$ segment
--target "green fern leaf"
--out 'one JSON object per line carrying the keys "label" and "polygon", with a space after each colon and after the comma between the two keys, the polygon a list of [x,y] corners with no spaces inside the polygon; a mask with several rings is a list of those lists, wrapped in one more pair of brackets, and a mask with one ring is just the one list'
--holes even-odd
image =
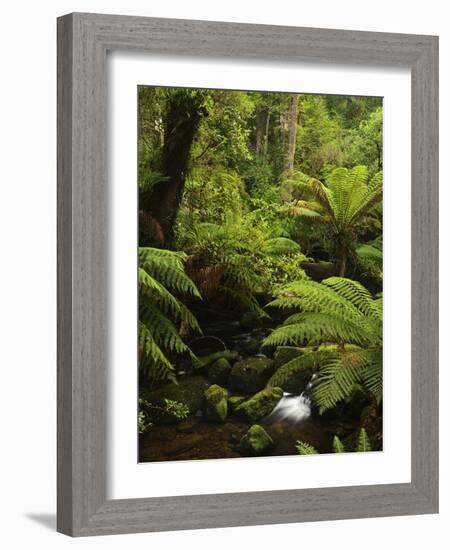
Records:
{"label": "green fern leaf", "polygon": [[305,442],[298,440],[296,446],[297,450],[300,455],[313,455],[318,454],[317,450],[311,445]]}
{"label": "green fern leaf", "polygon": [[343,453],[345,452],[345,448],[344,445],[337,435],[335,435],[333,439],[333,452],[336,453]]}
{"label": "green fern leaf", "polygon": [[365,429],[361,428],[358,439],[358,443],[357,445],[356,452],[366,452],[371,451],[371,444]]}

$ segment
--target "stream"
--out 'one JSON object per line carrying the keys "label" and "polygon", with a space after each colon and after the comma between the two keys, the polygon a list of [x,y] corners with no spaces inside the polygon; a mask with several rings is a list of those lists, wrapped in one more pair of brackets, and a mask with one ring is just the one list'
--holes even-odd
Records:
{"label": "stream", "polygon": [[[239,446],[240,440],[254,422],[246,422],[229,413],[224,423],[219,424],[208,422],[204,419],[202,411],[198,409],[197,413],[175,424],[155,425],[140,438],[140,461],[154,461],[183,460],[242,457]],[[342,429],[346,431],[352,429],[352,425],[343,426],[334,419],[325,419],[314,410],[308,397],[303,394],[297,395],[285,392],[275,408],[266,416],[257,422],[267,431],[274,443],[266,456],[297,455],[296,444],[297,440],[302,440],[312,445],[321,453],[331,452],[333,435]],[[265,350],[261,348],[261,343],[271,327],[261,327],[251,330],[243,330],[238,320],[202,323],[204,336],[196,339],[191,344],[193,351],[199,355],[205,355],[226,349],[236,351],[243,357],[266,357]],[[177,367],[179,379],[192,376],[192,368],[188,362],[181,362]]]}

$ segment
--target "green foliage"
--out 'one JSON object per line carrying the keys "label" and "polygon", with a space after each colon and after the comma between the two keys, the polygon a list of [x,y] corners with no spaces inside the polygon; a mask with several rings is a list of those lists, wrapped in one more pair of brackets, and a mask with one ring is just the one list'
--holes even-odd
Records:
{"label": "green foliage", "polygon": [[139,252],[139,333],[140,367],[145,376],[152,382],[167,380],[175,380],[175,373],[171,357],[183,354],[193,354],[183,340],[183,335],[191,331],[200,332],[199,326],[195,318],[178,296],[201,297],[196,286],[184,271],[184,263],[187,257],[182,253],[157,249],[140,247]]}
{"label": "green foliage", "polygon": [[187,418],[189,414],[189,408],[186,404],[182,403],[172,400],[165,398],[165,411],[174,417],[180,420]]}
{"label": "green foliage", "polygon": [[333,439],[333,452],[336,453],[344,453],[345,451],[345,447],[344,445],[337,435],[335,435]]}
{"label": "green foliage", "polygon": [[302,455],[313,455],[318,454],[317,450],[311,445],[303,441],[298,440],[300,441],[297,441],[296,448],[299,454]]}
{"label": "green foliage", "polygon": [[371,444],[365,429],[361,428],[358,439],[358,443],[357,445],[356,452],[366,452],[371,451]]}
{"label": "green foliage", "polygon": [[341,277],[345,274],[348,256],[355,254],[357,238],[356,230],[363,224],[378,224],[378,218],[371,214],[375,206],[382,200],[382,175],[380,171],[369,182],[367,166],[357,166],[351,169],[343,168],[336,168],[329,173],[326,184],[314,178],[301,174],[297,174],[296,179],[291,182],[291,188],[297,190],[297,196],[305,197],[293,201],[290,211],[291,216],[300,216],[312,219],[317,223],[324,224],[329,228],[330,234],[329,244],[332,257],[336,261]]}
{"label": "green foliage", "polygon": [[[361,428],[359,432],[356,447],[354,450],[356,452],[368,452],[372,450],[369,438],[364,428]],[[305,455],[318,454],[317,449],[312,445],[298,439],[296,447],[297,450],[300,455]],[[342,442],[337,435],[334,435],[332,445],[332,449],[333,453],[343,453],[347,452],[347,450]]]}
{"label": "green foliage", "polygon": [[293,359],[278,369],[269,381],[270,386],[282,385],[293,373],[303,369],[318,369],[319,375],[313,384],[312,395],[314,401],[322,412],[333,407],[350,396],[355,385],[359,384],[379,402],[382,396],[382,299],[374,299],[368,291],[358,282],[343,278],[333,277],[318,283],[311,281],[297,281],[284,287],[277,298],[268,305],[286,311],[294,311],[281,326],[275,329],[264,341],[264,346],[309,346],[306,353]]}
{"label": "green foliage", "polygon": [[143,409],[143,407],[146,407],[150,404],[144,399],[140,398],[138,402],[139,403],[138,420],[138,433],[141,435],[148,431],[152,426],[152,424],[149,419],[147,413]]}

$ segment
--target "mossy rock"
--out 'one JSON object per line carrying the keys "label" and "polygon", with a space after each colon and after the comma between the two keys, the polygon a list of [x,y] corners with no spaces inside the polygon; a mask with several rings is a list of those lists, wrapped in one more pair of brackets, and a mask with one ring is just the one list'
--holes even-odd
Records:
{"label": "mossy rock", "polygon": [[220,359],[226,359],[231,365],[241,357],[237,351],[229,350],[223,350],[211,354],[205,357],[198,357],[195,366],[195,370],[198,372],[202,372],[207,370],[213,364]]}
{"label": "mossy rock", "polygon": [[229,362],[226,358],[223,357],[218,359],[209,367],[208,372],[208,377],[212,384],[226,385],[232,368]]}
{"label": "mossy rock", "polygon": [[273,446],[273,440],[263,427],[257,424],[253,424],[240,441],[240,447],[245,454],[253,456],[259,456],[264,454]]}
{"label": "mossy rock", "polygon": [[243,402],[247,400],[247,397],[243,396],[235,395],[234,396],[230,396],[228,399],[228,407],[231,412],[234,412],[238,406],[242,404]]}
{"label": "mossy rock", "polygon": [[252,357],[241,360],[235,363],[230,373],[229,384],[232,389],[237,392],[248,393],[253,393],[263,389],[273,372],[273,367],[274,363],[272,359],[257,357]]}
{"label": "mossy rock", "polygon": [[252,311],[248,311],[243,314],[241,318],[240,323],[241,327],[245,330],[252,330],[258,328],[262,326],[262,320],[260,316],[256,313]]}
{"label": "mossy rock", "polygon": [[179,379],[177,384],[171,383],[165,385],[155,390],[145,390],[141,393],[140,397],[149,402],[150,406],[145,409],[151,421],[157,424],[166,424],[179,422],[180,420],[164,410],[165,404],[165,399],[178,402],[187,406],[190,414],[193,414],[202,407],[204,394],[205,390],[209,387],[210,383],[202,376],[187,376]]}
{"label": "mossy rock", "polygon": [[269,387],[257,393],[253,396],[236,407],[235,411],[237,415],[246,420],[255,422],[270,414],[283,396],[283,390],[278,387]]}
{"label": "mossy rock", "polygon": [[217,422],[221,423],[225,421],[228,411],[228,394],[227,390],[215,384],[207,389],[204,394],[204,415],[206,420],[213,422]]}

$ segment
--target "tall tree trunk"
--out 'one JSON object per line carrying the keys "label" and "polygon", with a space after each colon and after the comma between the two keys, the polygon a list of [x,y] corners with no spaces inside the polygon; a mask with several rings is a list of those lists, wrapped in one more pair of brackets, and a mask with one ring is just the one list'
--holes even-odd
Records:
{"label": "tall tree trunk", "polygon": [[161,169],[164,179],[155,186],[152,192],[151,199],[150,213],[160,226],[164,239],[164,244],[169,245],[173,238],[173,228],[182,197],[186,178],[191,147],[201,119],[206,113],[202,106],[203,98],[200,94],[193,94],[189,91],[181,90],[171,96],[167,107],[164,125],[164,143],[162,151]]}
{"label": "tall tree trunk", "polygon": [[270,111],[268,107],[263,107],[259,106],[256,112],[255,121],[254,147],[256,155],[260,156],[265,153],[267,146],[266,148],[267,131],[268,119],[270,115]]}
{"label": "tall tree trunk", "polygon": [[265,156],[267,156],[268,150],[268,140],[269,134],[270,122],[271,112],[269,108],[268,107],[267,111],[265,127],[264,140],[264,147],[263,151]]}
{"label": "tall tree trunk", "polygon": [[287,114],[287,149],[284,161],[283,170],[285,174],[293,173],[296,144],[297,123],[298,117],[299,94],[291,94],[289,106]]}

